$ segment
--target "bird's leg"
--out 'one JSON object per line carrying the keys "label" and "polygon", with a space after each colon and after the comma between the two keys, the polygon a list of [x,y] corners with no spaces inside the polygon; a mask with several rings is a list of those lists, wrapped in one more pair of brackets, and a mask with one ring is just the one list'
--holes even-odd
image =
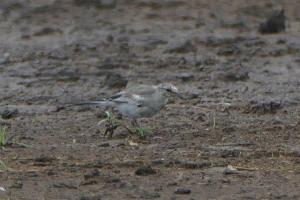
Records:
{"label": "bird's leg", "polygon": [[137,119],[136,122],[137,127],[138,127],[143,130],[143,128],[141,124]]}
{"label": "bird's leg", "polygon": [[132,126],[141,128],[141,126],[137,119],[133,118],[131,122],[131,124]]}
{"label": "bird's leg", "polygon": [[138,126],[138,125],[137,121],[134,117],[131,122],[131,125],[134,126]]}
{"label": "bird's leg", "polygon": [[148,132],[146,129],[145,131],[141,124],[141,122],[136,119],[133,119],[131,123],[135,128],[136,132],[137,133],[139,134],[141,138],[145,138],[148,133]]}
{"label": "bird's leg", "polygon": [[131,123],[132,125],[133,126],[138,127],[142,129],[141,123],[136,119],[134,117]]}

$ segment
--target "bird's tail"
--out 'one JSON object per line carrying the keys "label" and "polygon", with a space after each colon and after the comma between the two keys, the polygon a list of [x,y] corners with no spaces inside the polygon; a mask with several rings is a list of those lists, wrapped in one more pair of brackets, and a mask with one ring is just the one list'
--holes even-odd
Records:
{"label": "bird's tail", "polygon": [[68,106],[73,106],[88,105],[98,105],[108,107],[114,107],[115,103],[110,101],[105,100],[102,100],[98,101],[76,101],[68,103],[67,102]]}

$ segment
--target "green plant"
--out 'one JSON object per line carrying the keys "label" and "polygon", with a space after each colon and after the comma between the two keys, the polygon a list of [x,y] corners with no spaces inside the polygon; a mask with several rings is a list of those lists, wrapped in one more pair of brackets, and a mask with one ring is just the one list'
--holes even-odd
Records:
{"label": "green plant", "polygon": [[107,111],[105,111],[106,118],[100,121],[99,121],[97,125],[99,126],[105,122],[107,122],[107,124],[114,125],[114,121],[115,117],[114,117]]}
{"label": "green plant", "polygon": [[[108,133],[109,137],[112,137],[113,134],[116,129],[116,128],[120,126],[125,128],[130,134],[131,134],[135,133],[131,130],[125,125],[117,121],[116,122],[116,117],[112,116],[108,111],[105,111],[106,117],[106,118],[100,121],[99,121],[97,125],[99,126],[104,123],[106,123],[105,127],[106,127],[104,138]],[[141,138],[145,138],[148,133],[148,131],[145,131],[141,128],[140,127],[136,127],[136,130],[139,134]]]}
{"label": "green plant", "polygon": [[116,121],[115,123],[115,117],[111,115],[108,111],[105,111],[106,117],[106,119],[101,120],[97,125],[99,126],[104,123],[106,122],[106,130],[104,136],[105,137],[109,132],[109,137],[113,137],[112,136],[115,130],[119,125]]}
{"label": "green plant", "polygon": [[6,146],[11,146],[12,144],[16,144],[20,146],[21,147],[27,148],[31,148],[31,146],[26,144],[20,143],[15,143],[11,142],[11,138],[12,138],[15,136],[13,135],[8,136],[8,132],[7,134],[6,129],[8,127],[0,127],[0,147],[4,148]]}
{"label": "green plant", "polygon": [[144,130],[140,127],[136,127],[136,130],[140,136],[140,138],[145,139],[143,138],[147,138],[146,137],[149,132],[148,130]]}
{"label": "green plant", "polygon": [[11,137],[12,139],[12,136],[8,137],[7,136],[6,127],[0,127],[0,147],[3,147],[9,145],[8,141]]}
{"label": "green plant", "polygon": [[0,160],[0,166],[4,166],[2,167],[6,168],[6,166],[3,161]]}

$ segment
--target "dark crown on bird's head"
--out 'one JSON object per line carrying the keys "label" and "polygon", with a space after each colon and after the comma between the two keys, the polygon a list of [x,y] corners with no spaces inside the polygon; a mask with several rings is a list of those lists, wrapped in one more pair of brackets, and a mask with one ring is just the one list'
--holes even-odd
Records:
{"label": "dark crown on bird's head", "polygon": [[167,83],[162,83],[157,86],[158,88],[166,90],[168,92],[170,92],[178,94],[178,90],[173,84]]}

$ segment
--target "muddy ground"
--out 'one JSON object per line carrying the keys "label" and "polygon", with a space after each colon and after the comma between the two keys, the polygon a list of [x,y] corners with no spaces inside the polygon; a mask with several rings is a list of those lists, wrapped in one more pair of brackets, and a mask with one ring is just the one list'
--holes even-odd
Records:
{"label": "muddy ground", "polygon": [[[0,191],[0,199],[173,199],[300,199],[300,136],[299,132],[300,92],[300,3],[296,0],[285,1],[249,0],[192,1],[175,0],[165,1],[122,0],[118,1],[48,0],[33,1],[25,0],[0,0],[0,102],[1,124],[8,126],[7,132],[13,134],[12,145],[0,150],[0,159],[7,167],[0,167],[0,185],[6,192]],[[119,128],[112,138],[103,138],[105,126],[96,126],[104,109],[91,106],[65,108],[64,103],[76,100],[95,100],[108,96],[134,84],[156,84],[163,82],[172,82],[187,96],[185,100],[173,99],[164,110],[151,119],[142,120],[143,125],[153,130],[144,141],[135,135],[129,135],[125,129]],[[274,11],[284,7],[287,25],[286,31],[274,34],[259,34],[259,24]],[[32,148],[24,148],[18,143],[30,144]],[[129,119],[123,118],[121,122],[129,124]]]}

